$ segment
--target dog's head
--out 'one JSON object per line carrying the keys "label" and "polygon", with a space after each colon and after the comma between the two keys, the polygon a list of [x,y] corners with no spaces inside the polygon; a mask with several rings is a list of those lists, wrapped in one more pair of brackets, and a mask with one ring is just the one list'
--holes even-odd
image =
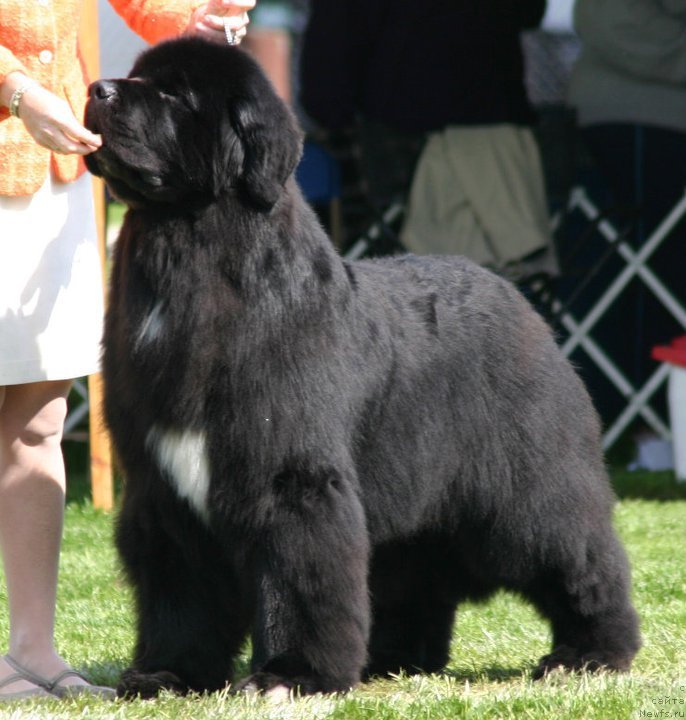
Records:
{"label": "dog's head", "polygon": [[95,82],[90,87],[85,123],[90,130],[102,135],[103,147],[86,157],[86,165],[91,172],[104,178],[114,194],[129,205],[174,204],[190,201],[210,202],[232,187],[258,211],[270,210],[300,157],[302,137],[292,113],[278,97],[257,64],[241,50],[192,38],[184,38],[163,43],[143,53],[136,62],[128,78]]}

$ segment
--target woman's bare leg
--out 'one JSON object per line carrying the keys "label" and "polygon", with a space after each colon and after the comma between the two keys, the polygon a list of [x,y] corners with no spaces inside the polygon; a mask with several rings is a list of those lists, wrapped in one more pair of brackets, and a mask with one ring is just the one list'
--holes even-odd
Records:
{"label": "woman's bare leg", "polygon": [[[9,653],[17,662],[43,677],[52,677],[68,667],[54,648],[54,629],[58,568],[63,522],[66,479],[61,447],[61,441],[71,380],[15,385],[0,387],[0,543],[7,585],[10,625]],[[30,683],[18,681],[0,690],[8,693],[30,688]],[[14,671],[0,658],[0,681]],[[65,683],[82,681],[70,678]]]}

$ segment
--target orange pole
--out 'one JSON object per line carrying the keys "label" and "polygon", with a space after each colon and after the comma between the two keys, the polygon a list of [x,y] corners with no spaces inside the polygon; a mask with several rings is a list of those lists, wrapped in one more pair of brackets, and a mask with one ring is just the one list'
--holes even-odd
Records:
{"label": "orange pole", "polygon": [[[114,501],[111,445],[109,437],[102,423],[102,382],[100,374],[95,374],[88,377],[89,399],[89,409],[90,461],[92,497],[94,507],[111,511]],[[79,44],[89,77],[93,79],[100,76],[98,31],[97,0],[84,0],[79,35]],[[93,182],[96,222],[104,282],[106,278],[105,262],[106,258],[105,228],[106,222],[105,192],[102,180],[94,177]]]}

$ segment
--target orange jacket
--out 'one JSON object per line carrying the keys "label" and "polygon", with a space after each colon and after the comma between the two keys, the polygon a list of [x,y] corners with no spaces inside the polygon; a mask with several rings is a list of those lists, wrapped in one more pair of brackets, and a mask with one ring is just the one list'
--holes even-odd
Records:
{"label": "orange jacket", "polygon": [[[0,0],[0,84],[12,71],[21,71],[69,103],[77,119],[82,119],[86,100],[87,80],[78,44],[78,34],[81,0]],[[76,179],[84,170],[82,159],[76,155],[56,155],[38,145],[27,132],[21,120],[11,117],[5,106],[0,108],[0,195],[30,195],[37,191],[44,181],[50,168],[58,179],[67,182]],[[186,27],[193,9],[202,4],[202,0],[110,0],[111,4],[133,30],[151,44],[175,35]]]}

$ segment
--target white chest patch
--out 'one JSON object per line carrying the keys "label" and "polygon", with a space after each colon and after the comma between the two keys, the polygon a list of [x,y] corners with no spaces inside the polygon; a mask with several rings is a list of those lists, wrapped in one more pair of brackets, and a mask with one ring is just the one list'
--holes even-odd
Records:
{"label": "white chest patch", "polygon": [[208,520],[209,514],[207,500],[210,479],[209,466],[206,449],[206,441],[204,433],[196,431],[163,430],[154,426],[147,435],[146,444],[153,453],[160,468],[167,474],[179,496],[185,499],[204,521]]}

